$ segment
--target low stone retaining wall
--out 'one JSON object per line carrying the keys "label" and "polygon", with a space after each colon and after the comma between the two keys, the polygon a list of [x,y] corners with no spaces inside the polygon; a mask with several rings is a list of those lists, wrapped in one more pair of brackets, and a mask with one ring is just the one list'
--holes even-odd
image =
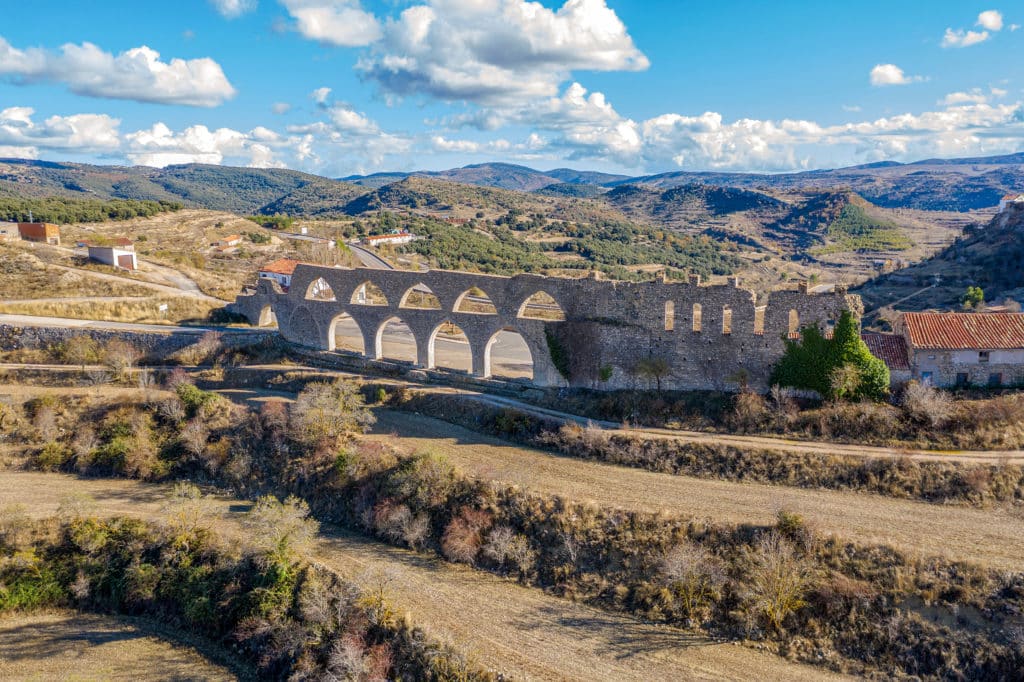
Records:
{"label": "low stone retaining wall", "polygon": [[[41,349],[53,348],[71,338],[89,336],[101,345],[115,338],[131,343],[142,353],[144,361],[160,360],[173,353],[197,342],[210,329],[198,328],[194,330],[142,331],[123,329],[99,329],[91,328],[0,324],[0,350]],[[220,343],[225,347],[234,348],[255,344],[269,338],[277,338],[277,331],[257,332],[223,330]]]}

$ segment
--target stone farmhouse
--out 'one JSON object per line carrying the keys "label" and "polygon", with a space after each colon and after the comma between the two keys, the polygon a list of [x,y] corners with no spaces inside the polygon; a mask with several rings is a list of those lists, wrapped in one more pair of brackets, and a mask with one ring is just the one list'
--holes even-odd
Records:
{"label": "stone farmhouse", "polygon": [[1007,386],[1024,384],[1024,313],[908,313],[902,315],[896,326],[896,331],[903,339],[907,352],[911,375],[915,379],[941,387],[962,386]]}
{"label": "stone farmhouse", "polygon": [[[291,342],[326,351],[335,351],[338,322],[354,322],[362,337],[365,358],[382,359],[382,338],[386,326],[399,320],[410,328],[416,347],[417,367],[434,369],[435,342],[441,330],[457,326],[468,340],[473,376],[491,377],[491,352],[500,332],[517,332],[529,350],[534,384],[548,386],[568,385],[607,389],[654,387],[683,390],[735,390],[744,384],[766,391],[771,371],[784,352],[785,342],[808,324],[828,329],[845,309],[861,314],[861,299],[840,286],[828,293],[810,293],[805,283],[797,290],[772,292],[766,302],[758,302],[753,291],[742,288],[737,277],[724,284],[704,285],[696,275],[684,282],[662,280],[642,283],[548,277],[526,274],[509,277],[439,270],[420,272],[319,266],[280,260],[262,268],[257,288],[242,293],[230,307],[254,324],[266,325],[276,318],[281,336]],[[438,304],[432,308],[412,307],[410,299],[419,299],[424,291],[433,294]],[[484,299],[493,306],[488,313],[465,302]],[[369,288],[379,295],[367,296]]]}
{"label": "stone farmhouse", "polygon": [[382,235],[373,235],[365,237],[363,241],[365,245],[375,248],[385,245],[402,245],[414,241],[417,237],[408,231]]}

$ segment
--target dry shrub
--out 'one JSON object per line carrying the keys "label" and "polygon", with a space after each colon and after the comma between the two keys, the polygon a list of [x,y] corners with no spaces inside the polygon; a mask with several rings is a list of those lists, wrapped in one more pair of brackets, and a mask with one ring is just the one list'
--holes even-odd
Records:
{"label": "dry shrub", "polygon": [[8,547],[15,547],[21,545],[27,540],[31,526],[31,522],[24,506],[19,504],[9,504],[0,509],[0,545]]}
{"label": "dry shrub", "polygon": [[491,515],[485,511],[464,507],[456,517],[446,527],[441,543],[444,555],[451,561],[472,564],[475,559],[482,545],[482,535],[492,522]]}
{"label": "dry shrub", "polygon": [[726,577],[720,562],[704,547],[685,540],[667,550],[659,565],[660,573],[666,585],[672,592],[678,601],[687,623],[692,626],[705,618],[711,605],[718,599]]}
{"label": "dry shrub", "polygon": [[952,414],[954,405],[951,396],[946,392],[916,381],[911,381],[905,387],[902,398],[901,405],[908,419],[916,423],[937,427],[947,422]]}
{"label": "dry shrub", "polygon": [[529,539],[524,535],[515,533],[513,529],[507,526],[499,526],[494,528],[488,533],[487,541],[482,550],[484,555],[498,563],[499,566],[504,567],[508,564],[513,564],[521,574],[526,574],[532,569],[536,559],[536,554],[530,546]]}
{"label": "dry shrub", "polygon": [[749,566],[746,584],[748,591],[748,603],[751,613],[762,617],[770,629],[776,632],[782,632],[782,626],[787,616],[803,606],[805,593],[813,586],[815,579],[815,568],[812,562],[798,554],[793,545],[776,530],[761,535],[755,547],[746,553]]}
{"label": "dry shrub", "polygon": [[383,500],[376,505],[373,510],[373,527],[377,532],[395,543],[404,543],[415,549],[422,548],[429,536],[429,517],[423,513],[416,515],[405,504],[397,504],[390,500]]}
{"label": "dry shrub", "polygon": [[763,425],[768,414],[768,409],[765,399],[759,394],[752,391],[743,391],[736,395],[731,421],[736,428],[744,431],[759,430]]}

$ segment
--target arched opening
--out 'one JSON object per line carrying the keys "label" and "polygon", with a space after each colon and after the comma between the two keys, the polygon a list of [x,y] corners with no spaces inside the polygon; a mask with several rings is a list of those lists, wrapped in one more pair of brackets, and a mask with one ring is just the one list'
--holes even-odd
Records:
{"label": "arched opening", "polygon": [[311,283],[307,289],[305,297],[306,300],[325,301],[335,301],[337,300],[333,291],[329,284],[322,278],[318,278]]}
{"label": "arched opening", "polygon": [[258,319],[257,324],[260,327],[266,327],[277,326],[277,321],[276,316],[271,306],[268,304],[261,309]]}
{"label": "arched opening", "polygon": [[468,290],[459,296],[454,307],[454,312],[487,315],[493,315],[497,314],[497,310],[489,296],[481,289],[477,287],[473,287]]}
{"label": "arched opening", "polygon": [[441,306],[440,301],[430,288],[424,284],[420,283],[406,291],[399,304],[399,308],[440,310]]}
{"label": "arched opening", "polygon": [[800,337],[799,328],[799,313],[794,309],[790,309],[788,316],[788,338],[792,339],[796,339]]}
{"label": "arched opening", "polygon": [[328,336],[328,350],[365,354],[365,344],[362,329],[352,316],[347,313],[342,313],[333,319],[330,326]]}
{"label": "arched opening", "polygon": [[665,301],[664,322],[664,327],[665,331],[674,331],[674,318],[675,316],[674,301]]}
{"label": "arched opening", "polygon": [[371,282],[367,281],[359,285],[354,291],[349,304],[360,305],[385,306],[389,305],[387,299],[383,292],[378,286]]}
{"label": "arched opening", "polygon": [[509,379],[523,379],[532,380],[534,376],[534,367],[532,355],[528,346],[522,336],[515,330],[511,328],[504,328],[493,335],[486,345],[483,361],[484,375]]}
{"label": "arched opening", "polygon": [[766,306],[759,306],[755,308],[754,319],[754,335],[764,335]]}
{"label": "arched opening", "polygon": [[728,306],[723,306],[722,313],[722,335],[730,335],[732,332],[732,309]]}
{"label": "arched opening", "polygon": [[430,336],[428,350],[428,367],[434,367],[451,369],[473,373],[473,359],[468,337],[462,329],[450,321],[446,321],[435,328]]}
{"label": "arched opening", "polygon": [[386,359],[413,363],[417,363],[417,345],[415,337],[406,323],[397,317],[391,317],[378,328],[375,338],[374,359]]}
{"label": "arched opening", "polygon": [[702,305],[699,303],[694,303],[692,309],[692,332],[702,332]]}
{"label": "arched opening", "polygon": [[531,319],[535,319],[547,321],[564,321],[566,318],[564,311],[554,298],[544,291],[538,291],[526,299],[520,307],[517,316],[520,318]]}

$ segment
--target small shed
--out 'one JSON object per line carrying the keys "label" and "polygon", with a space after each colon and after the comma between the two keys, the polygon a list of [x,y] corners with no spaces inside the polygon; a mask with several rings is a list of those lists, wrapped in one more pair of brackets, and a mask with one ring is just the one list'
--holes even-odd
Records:
{"label": "small shed", "polygon": [[99,244],[87,244],[88,256],[90,260],[127,270],[138,270],[138,265],[133,242],[127,239],[119,238],[109,243]]}

